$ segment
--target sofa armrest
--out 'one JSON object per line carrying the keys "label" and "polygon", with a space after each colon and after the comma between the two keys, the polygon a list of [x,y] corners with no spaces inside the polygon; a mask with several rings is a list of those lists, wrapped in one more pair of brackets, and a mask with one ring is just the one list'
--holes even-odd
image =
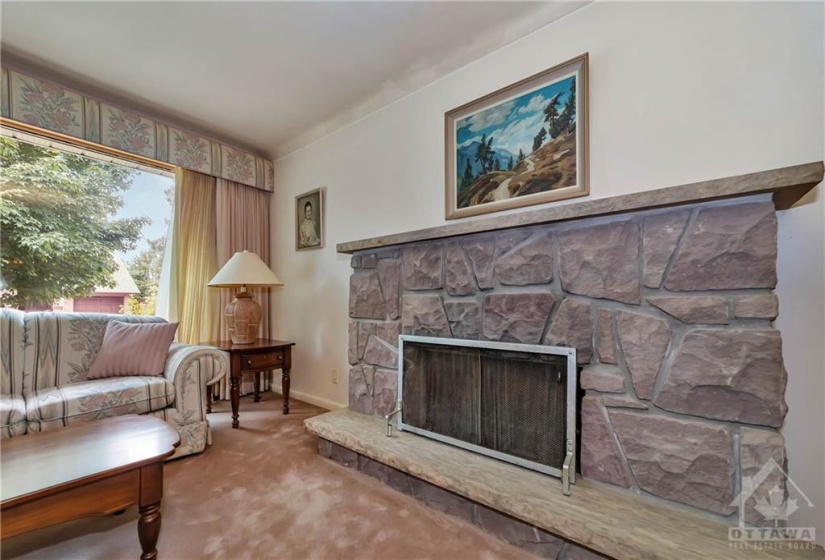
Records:
{"label": "sofa armrest", "polygon": [[207,393],[207,386],[216,382],[227,374],[229,367],[228,357],[226,353],[213,347],[196,345],[173,344],[168,353],[164,377],[175,385],[175,407],[185,419],[196,413],[201,419],[205,418],[204,406]]}

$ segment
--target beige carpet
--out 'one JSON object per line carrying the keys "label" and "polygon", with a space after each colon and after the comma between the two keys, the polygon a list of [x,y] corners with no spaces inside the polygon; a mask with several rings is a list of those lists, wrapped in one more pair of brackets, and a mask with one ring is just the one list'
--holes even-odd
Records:
{"label": "beige carpet", "polygon": [[[521,550],[503,542],[458,519],[435,511],[365,475],[319,457],[315,438],[304,430],[302,420],[322,412],[319,408],[293,400],[291,415],[282,417],[280,397],[270,392],[256,405],[250,398],[241,399],[240,430],[232,430],[228,402],[218,403],[209,419],[213,429],[213,445],[204,453],[165,464],[165,491],[162,507],[163,522],[158,549],[160,559],[332,559],[412,560],[422,558],[467,559],[525,559],[534,558]],[[140,553],[136,524],[138,508],[132,507],[124,515],[80,520],[7,539],[0,543],[2,559],[137,559]]]}

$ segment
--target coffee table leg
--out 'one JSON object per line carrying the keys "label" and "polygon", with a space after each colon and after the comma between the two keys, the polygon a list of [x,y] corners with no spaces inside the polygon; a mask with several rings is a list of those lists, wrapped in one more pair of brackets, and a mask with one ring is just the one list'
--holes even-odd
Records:
{"label": "coffee table leg", "polygon": [[289,368],[284,368],[282,371],[282,382],[283,404],[283,414],[289,414],[289,401],[290,379],[290,372]]}
{"label": "coffee table leg", "polygon": [[235,375],[231,375],[230,380],[230,390],[232,414],[232,428],[236,430],[239,426],[239,419],[240,385],[240,377]]}
{"label": "coffee table leg", "polygon": [[156,547],[161,527],[160,501],[156,503],[146,506],[139,506],[140,517],[138,524],[138,534],[142,549],[141,560],[154,560],[158,557],[158,552]]}
{"label": "coffee table leg", "polygon": [[254,373],[254,397],[253,402],[258,403],[261,399],[260,393],[261,379],[261,372],[259,371]]}

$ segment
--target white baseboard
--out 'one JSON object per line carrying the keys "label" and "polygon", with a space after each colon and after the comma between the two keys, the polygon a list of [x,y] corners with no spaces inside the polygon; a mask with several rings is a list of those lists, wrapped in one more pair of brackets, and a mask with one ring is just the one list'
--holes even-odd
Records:
{"label": "white baseboard", "polygon": [[[334,410],[348,407],[346,406],[348,405],[339,403],[298,391],[290,389],[290,399],[294,398],[298,400],[324,408],[328,410]],[[282,394],[282,389],[280,385],[275,385],[274,383],[270,385],[270,390],[279,394]]]}

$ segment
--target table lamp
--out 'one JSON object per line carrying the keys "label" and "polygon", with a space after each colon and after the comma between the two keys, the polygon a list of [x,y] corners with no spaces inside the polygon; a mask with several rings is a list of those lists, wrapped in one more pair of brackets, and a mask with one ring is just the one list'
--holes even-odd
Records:
{"label": "table lamp", "polygon": [[254,253],[243,251],[234,254],[208,284],[209,287],[228,288],[238,288],[233,301],[228,304],[225,310],[225,314],[231,339],[234,344],[251,344],[257,339],[261,316],[261,307],[247,290],[247,286],[262,287],[279,286],[284,285],[262,260]]}

